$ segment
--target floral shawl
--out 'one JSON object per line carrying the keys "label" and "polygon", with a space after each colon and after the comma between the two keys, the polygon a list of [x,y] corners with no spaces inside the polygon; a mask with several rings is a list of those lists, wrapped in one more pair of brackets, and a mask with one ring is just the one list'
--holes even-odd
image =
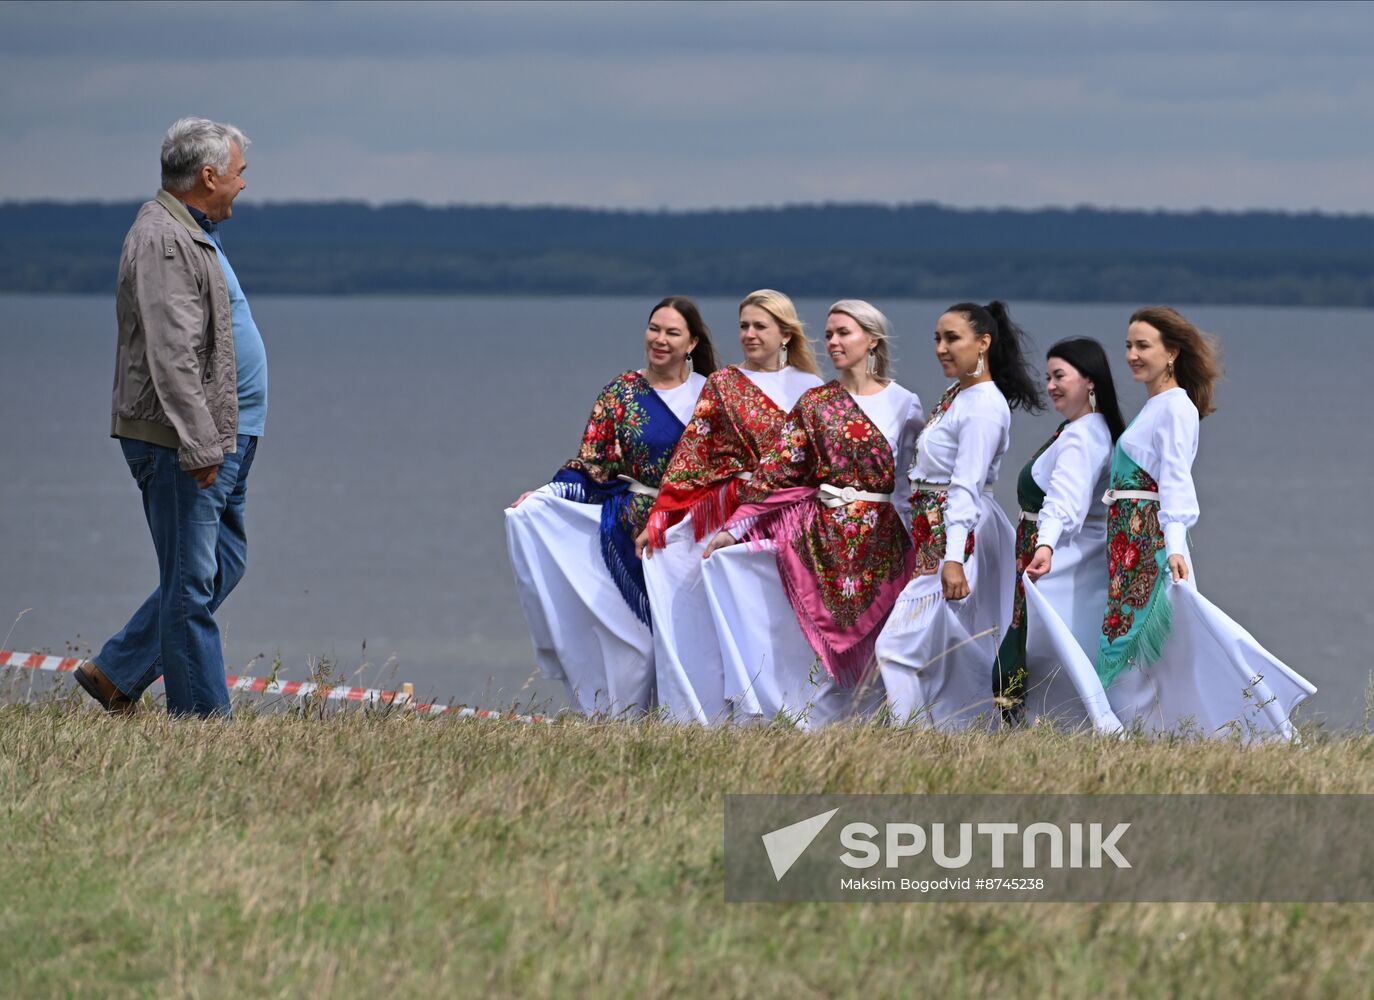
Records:
{"label": "floral shawl", "polygon": [[[1157,660],[1172,629],[1172,606],[1166,590],[1170,577],[1164,533],[1159,521],[1159,500],[1118,499],[1109,507],[1108,524],[1109,586],[1096,670],[1105,688],[1126,669]],[[1118,440],[1112,458],[1110,477],[1112,490],[1158,492],[1158,483],[1131,459]]]}
{"label": "floral shawl", "polygon": [[[1011,623],[1000,645],[994,666],[994,694],[1016,703],[1023,702],[1025,693],[1027,625],[1024,574],[1036,551],[1038,539],[1038,522],[1018,518],[1015,537],[1015,588]],[[1054,433],[1032,456],[1020,472],[1016,486],[1019,510],[1037,514],[1041,513],[1047,494],[1034,479],[1033,468],[1040,456],[1051,447],[1068,424],[1065,420]],[[1004,719],[1014,718],[1014,712],[1009,704],[1003,708]]]}
{"label": "floral shawl", "polygon": [[860,681],[870,664],[876,639],[911,572],[911,545],[902,521],[892,503],[860,501],[829,509],[816,499],[821,484],[889,494],[895,491],[895,459],[885,436],[840,384],[834,381],[806,391],[786,419],[778,438],[755,471],[753,480],[739,487],[741,505],[731,523],[754,522],[743,535],[750,543],[773,540],[783,586],[805,636],[835,681],[845,687]]}
{"label": "floral shawl", "polygon": [[697,542],[719,530],[739,506],[740,472],[753,472],[764,453],[776,440],[786,415],[772,399],[734,365],[718,370],[709,377],[696,404],[694,415],[682,436],[662,481],[661,491],[648,520],[649,538],[654,547],[663,548],[666,531],[690,513]]}
{"label": "floral shawl", "polygon": [[647,522],[654,498],[630,492],[629,484],[617,476],[626,475],[649,487],[658,487],[673,451],[684,430],[682,422],[658,396],[641,373],[630,371],[605,386],[593,406],[577,457],[563,466],[551,484],[560,497],[578,502],[601,505],[600,542],[603,560],[621,594],[642,623],[651,627],[649,607],[642,566],[634,551],[634,539]]}
{"label": "floral shawl", "polygon": [[[914,553],[912,578],[936,574],[939,570],[946,556],[947,529],[945,522],[945,510],[948,498],[948,490],[924,490],[914,491],[911,500],[911,534]],[[946,389],[927,418],[925,430],[929,430],[945,416],[962,387],[956,381]],[[972,556],[976,542],[976,531],[969,531],[964,554],[966,560]],[[919,438],[916,445],[918,456],[921,444]],[[913,470],[917,462],[913,456]]]}
{"label": "floral shawl", "polygon": [[[1016,581],[1011,629],[1016,630],[1023,624],[1025,617],[1024,573],[1027,566],[1033,561],[1038,544],[1038,523],[1018,517],[1015,544],[1015,563]],[[1047,494],[1034,479],[1033,468],[1036,462],[1057,440],[1069,422],[1064,420],[1053,434],[1032,456],[1019,473],[1017,485],[1018,506],[1021,511],[1037,514],[1041,513]],[[1024,649],[1024,636],[1021,643]]]}

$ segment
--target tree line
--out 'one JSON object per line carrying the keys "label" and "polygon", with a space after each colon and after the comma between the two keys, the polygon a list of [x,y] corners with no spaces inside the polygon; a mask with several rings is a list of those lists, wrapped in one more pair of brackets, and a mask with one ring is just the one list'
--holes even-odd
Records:
{"label": "tree line", "polygon": [[[754,287],[775,286],[797,296],[949,298],[997,296],[1048,301],[1156,301],[1374,307],[1374,216],[1268,212],[1157,212],[1090,209],[970,210],[927,204],[896,206],[833,204],[707,211],[620,211],[549,207],[385,205],[342,203],[240,203],[221,233],[245,287],[254,294],[658,294],[737,295]],[[120,245],[139,203],[0,203],[0,292],[110,293]]]}

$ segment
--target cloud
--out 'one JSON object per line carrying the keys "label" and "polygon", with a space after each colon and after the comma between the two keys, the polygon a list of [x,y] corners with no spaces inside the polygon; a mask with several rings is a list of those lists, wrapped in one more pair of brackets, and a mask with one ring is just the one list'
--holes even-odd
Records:
{"label": "cloud", "polygon": [[400,199],[684,207],[810,200],[939,200],[957,204],[1091,203],[1121,205],[1371,209],[1360,171],[1374,158],[1374,86],[1364,68],[1374,9],[1365,5],[1113,4],[326,4],[145,5],[104,3],[0,5],[0,175],[0,198],[144,196],[156,177],[156,144],[169,121],[191,112],[236,122],[253,137],[248,197]]}

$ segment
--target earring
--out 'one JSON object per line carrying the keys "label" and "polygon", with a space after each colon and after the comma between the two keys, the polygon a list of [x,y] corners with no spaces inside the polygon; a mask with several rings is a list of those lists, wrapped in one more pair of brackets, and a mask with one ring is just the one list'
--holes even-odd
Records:
{"label": "earring", "polygon": [[867,360],[867,374],[870,376],[876,376],[877,372],[876,352],[876,348],[871,348],[868,353]]}
{"label": "earring", "polygon": [[1096,400],[1095,389],[1091,388],[1087,394],[1091,412],[1096,412]]}
{"label": "earring", "polygon": [[966,373],[967,377],[978,377],[982,376],[985,370],[984,357],[985,352],[980,351],[977,364],[973,371]]}
{"label": "earring", "polygon": [[1168,378],[1173,379],[1175,376],[1173,360],[1171,360],[1166,363],[1166,373]]}
{"label": "earring", "polygon": [[685,359],[685,377],[690,377],[694,371],[694,365],[692,356],[688,354]]}
{"label": "earring", "polygon": [[788,366],[788,349],[787,344],[785,341],[781,346],[779,353],[779,360],[778,364],[779,370]]}

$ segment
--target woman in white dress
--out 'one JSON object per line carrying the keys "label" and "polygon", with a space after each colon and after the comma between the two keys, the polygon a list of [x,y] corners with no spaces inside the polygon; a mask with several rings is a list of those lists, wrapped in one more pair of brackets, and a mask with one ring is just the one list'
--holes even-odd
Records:
{"label": "woman in white dress", "polygon": [[592,409],[577,457],[563,466],[550,484],[518,498],[506,512],[507,541],[521,605],[532,635],[537,662],[545,678],[564,680],[571,705],[587,714],[639,714],[654,703],[653,643],[648,596],[633,541],[644,527],[661,478],[715,361],[709,332],[692,300],[669,296],[652,309],[645,335],[646,368],[618,376],[602,390]]}
{"label": "woman in white dress", "polygon": [[654,655],[659,705],[670,719],[712,724],[725,718],[723,664],[702,581],[703,554],[709,542],[739,506],[739,489],[777,438],[787,414],[804,391],[821,384],[815,358],[791,299],[779,292],[767,289],[752,292],[739,305],[739,331],[745,362],[716,370],[707,380],[693,414],[666,470],[646,530],[637,538],[654,626]]}
{"label": "woman in white dress", "polygon": [[1106,731],[1120,728],[1092,674],[1078,677],[1055,651],[1055,638],[1077,644],[1088,655],[1095,655],[1107,589],[1106,558],[1106,510],[1100,499],[1105,489],[1113,444],[1125,428],[1105,350],[1097,340],[1071,337],[1052,346],[1046,356],[1046,390],[1052,406],[1065,420],[1022,468],[1016,484],[1020,514],[1016,527],[1016,589],[1012,619],[993,668],[993,692],[1006,723],[1047,717],[1075,727],[1087,720]]}
{"label": "woman in white dress", "polygon": [[1269,654],[1253,637],[1197,591],[1186,535],[1200,514],[1192,474],[1201,418],[1213,412],[1213,388],[1222,371],[1215,342],[1170,307],[1138,309],[1128,326],[1126,359],[1134,377],[1150,394],[1145,406],[1117,441],[1111,465],[1107,532],[1108,594],[1095,666],[1114,712],[1124,725],[1147,732],[1198,731],[1205,735],[1237,734],[1244,738],[1293,735],[1291,712],[1316,690],[1308,681]]}
{"label": "woman in white dress", "polygon": [[782,715],[806,729],[869,713],[882,701],[872,670],[873,643],[911,569],[911,548],[905,519],[906,495],[899,483],[921,422],[920,399],[888,377],[888,321],[873,305],[859,300],[844,300],[831,307],[826,321],[826,349],[840,378],[804,392],[789,415],[775,444],[740,491],[742,505],[710,545],[702,574],[724,661],[725,696],[737,721],[766,721]]}
{"label": "woman in white dress", "polygon": [[1024,335],[1000,301],[985,306],[966,302],[952,306],[938,319],[934,350],[945,377],[957,377],[932,410],[918,442],[916,462],[910,471],[914,570],[877,642],[877,658],[894,721],[958,728],[974,725],[990,727],[997,714],[988,685],[988,669],[1011,619],[1014,582],[1012,526],[991,495],[1009,440],[1011,407],[1034,411],[1044,406],[1023,352]]}

